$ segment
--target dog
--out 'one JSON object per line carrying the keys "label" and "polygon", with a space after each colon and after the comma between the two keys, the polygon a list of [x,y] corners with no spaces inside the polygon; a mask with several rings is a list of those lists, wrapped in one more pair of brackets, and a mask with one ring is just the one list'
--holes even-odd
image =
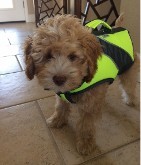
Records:
{"label": "dog", "polygon": [[[48,126],[60,128],[67,123],[70,111],[70,107],[77,109],[80,115],[80,118],[77,124],[76,129],[76,146],[77,150],[80,154],[87,155],[91,153],[95,147],[95,122],[101,115],[101,109],[104,102],[106,92],[109,86],[109,82],[105,82],[100,84],[81,93],[76,94],[72,94],[71,97],[66,94],[64,99],[64,93],[67,94],[67,91],[72,91],[80,87],[83,82],[88,83],[92,80],[97,71],[98,66],[97,62],[101,55],[103,51],[102,47],[100,43],[92,32],[91,28],[86,27],[81,25],[81,20],[71,15],[62,15],[60,16],[56,16],[52,18],[48,18],[46,22],[36,29],[33,35],[29,37],[25,42],[24,47],[24,51],[26,67],[26,73],[27,77],[31,80],[36,76],[40,84],[44,89],[49,90],[53,90],[56,94],[56,102],[55,111],[51,117],[47,121]],[[131,67],[127,70],[118,76],[120,80],[120,86],[124,95],[124,102],[130,106],[134,106],[134,98],[136,82],[136,74],[138,71],[138,60],[134,55],[134,61]],[[116,27],[121,26],[122,19],[123,18],[119,17],[116,22]],[[71,99],[68,101],[66,97]]]}

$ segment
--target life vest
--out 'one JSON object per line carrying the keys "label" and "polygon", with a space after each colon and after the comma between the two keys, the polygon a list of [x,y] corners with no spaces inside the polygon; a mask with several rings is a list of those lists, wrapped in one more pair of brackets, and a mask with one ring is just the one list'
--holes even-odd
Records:
{"label": "life vest", "polygon": [[[90,28],[92,28],[92,33],[95,35],[102,46],[103,50],[103,52],[100,58],[98,59],[97,64],[98,68],[92,79],[89,83],[83,82],[81,86],[73,90],[65,92],[66,93],[57,93],[62,99],[68,102],[73,103],[72,96],[78,94],[82,93],[92,88],[105,82],[109,82],[110,85],[115,79],[117,75],[121,74],[129,68],[130,68],[134,61],[133,48],[132,42],[129,33],[126,29],[120,27],[112,29],[107,23],[101,20],[94,20],[84,25]],[[96,29],[101,23],[104,27],[104,29],[98,31]]]}

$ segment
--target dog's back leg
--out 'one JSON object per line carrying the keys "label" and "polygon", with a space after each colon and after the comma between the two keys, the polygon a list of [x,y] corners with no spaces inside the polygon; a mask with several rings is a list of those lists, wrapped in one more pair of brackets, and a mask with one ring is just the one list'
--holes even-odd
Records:
{"label": "dog's back leg", "polygon": [[134,63],[131,67],[130,69],[123,73],[124,74],[119,75],[120,84],[120,88],[122,92],[123,101],[128,105],[130,106],[134,106],[136,104],[135,101],[135,93],[138,77],[137,77],[139,72],[139,68],[140,62],[139,57],[136,56],[135,59]]}

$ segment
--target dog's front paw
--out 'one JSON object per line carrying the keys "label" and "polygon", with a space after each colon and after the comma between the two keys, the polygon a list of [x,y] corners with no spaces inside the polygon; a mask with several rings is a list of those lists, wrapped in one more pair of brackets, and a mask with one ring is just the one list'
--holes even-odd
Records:
{"label": "dog's front paw", "polygon": [[77,145],[76,143],[77,150],[80,154],[85,155],[90,155],[88,154],[92,153],[92,151],[93,151],[95,146],[95,142],[93,138],[88,138],[90,139],[86,138],[79,138],[81,139],[77,140]]}
{"label": "dog's front paw", "polygon": [[63,117],[58,115],[55,113],[51,116],[51,117],[46,120],[48,126],[50,127],[54,127],[59,128],[66,124],[67,122]]}

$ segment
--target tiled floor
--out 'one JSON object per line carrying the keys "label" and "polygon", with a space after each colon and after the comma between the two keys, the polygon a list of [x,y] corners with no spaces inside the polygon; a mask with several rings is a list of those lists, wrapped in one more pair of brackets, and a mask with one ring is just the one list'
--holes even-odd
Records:
{"label": "tiled floor", "polygon": [[[25,66],[24,63],[24,59],[21,47],[27,35],[31,34],[35,26],[31,23],[19,23],[17,24],[0,24],[0,100],[0,165],[76,165],[80,164],[87,165],[139,165],[139,106],[132,108],[125,105],[121,102],[120,94],[117,88],[118,84],[118,81],[111,85],[107,97],[106,103],[103,109],[102,119],[97,123],[96,140],[97,146],[94,152],[88,156],[81,156],[77,153],[74,141],[75,141],[74,131],[78,113],[72,110],[69,122],[69,124],[61,129],[51,129],[47,127],[46,120],[53,112],[55,100],[53,92],[44,91],[38,84],[37,80],[28,81],[24,73]],[[137,99],[139,102],[139,83],[137,80]]]}

